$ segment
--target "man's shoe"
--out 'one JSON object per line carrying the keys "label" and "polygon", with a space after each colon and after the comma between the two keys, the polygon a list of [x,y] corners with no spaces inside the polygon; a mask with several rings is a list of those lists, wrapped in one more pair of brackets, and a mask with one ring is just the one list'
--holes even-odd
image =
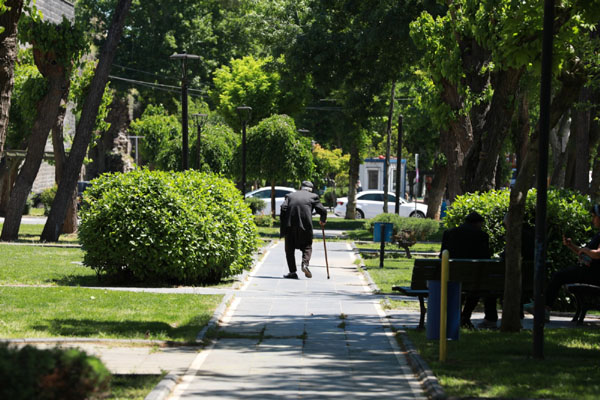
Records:
{"label": "man's shoe", "polygon": [[285,275],[283,275],[284,278],[289,279],[298,279],[298,275],[294,272],[293,273],[289,273]]}
{"label": "man's shoe", "polygon": [[471,321],[470,320],[466,321],[462,320],[464,321],[461,321],[461,327],[470,330],[474,330],[475,328]]}
{"label": "man's shoe", "polygon": [[483,321],[477,324],[477,328],[480,329],[497,329],[497,321],[492,321],[485,319]]}
{"label": "man's shoe", "polygon": [[312,274],[309,269],[308,266],[304,266],[304,264],[301,268],[301,269],[304,273],[307,279],[308,278],[312,278]]}

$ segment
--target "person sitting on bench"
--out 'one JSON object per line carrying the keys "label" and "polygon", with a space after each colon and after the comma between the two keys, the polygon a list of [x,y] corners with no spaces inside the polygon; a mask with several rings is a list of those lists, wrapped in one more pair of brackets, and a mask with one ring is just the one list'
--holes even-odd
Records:
{"label": "person sitting on bench", "polygon": [[[545,297],[546,299],[545,319],[549,322],[550,311],[552,306],[558,295],[559,290],[562,285],[572,283],[582,283],[600,286],[600,230],[585,246],[580,247],[572,243],[571,238],[567,238],[563,236],[563,244],[566,246],[578,256],[578,264],[556,272],[552,276],[548,284]],[[600,229],[600,205],[596,204],[591,209],[593,227]],[[523,305],[523,310],[533,315],[534,307],[534,302]]]}
{"label": "person sitting on bench", "polygon": [[[491,251],[489,245],[489,235],[481,229],[485,219],[478,213],[474,211],[465,217],[465,222],[460,226],[445,231],[443,235],[440,255],[445,250],[449,251],[450,258],[457,259],[489,259],[491,256]],[[473,329],[474,327],[471,321],[471,315],[479,301],[479,296],[475,295],[467,295],[465,303],[461,315],[461,326]],[[498,319],[495,296],[489,296],[484,298],[485,320],[495,325]]]}

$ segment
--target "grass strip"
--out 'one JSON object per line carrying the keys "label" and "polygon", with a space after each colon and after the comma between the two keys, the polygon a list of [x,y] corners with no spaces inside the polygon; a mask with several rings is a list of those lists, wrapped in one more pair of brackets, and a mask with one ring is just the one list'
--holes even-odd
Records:
{"label": "grass strip", "polygon": [[404,258],[384,258],[384,268],[379,268],[379,257],[375,258],[368,258],[364,259],[364,263],[372,279],[383,293],[392,293],[392,286],[396,285],[405,286],[410,286],[413,266],[413,260]]}
{"label": "grass strip", "polygon": [[[80,286],[95,287],[99,286],[132,287],[167,287],[172,286],[160,283],[147,283],[123,281],[112,277],[103,277],[99,279],[94,270],[81,264],[85,252],[78,248],[63,248],[36,246],[27,246],[4,244],[0,244],[0,285],[39,285]],[[207,286],[212,287],[231,287],[235,281],[235,277],[223,278],[220,283]]]}
{"label": "grass strip", "polygon": [[[43,231],[44,225],[40,224],[27,224],[21,223],[19,230],[18,241],[21,242],[39,242],[42,231]],[[58,242],[56,243],[73,244],[78,244],[78,237],[77,232],[73,234],[62,234]],[[0,231],[2,228],[3,224],[0,223]]]}
{"label": "grass strip", "polygon": [[[433,242],[419,242],[409,248],[411,252],[430,252],[439,253],[441,245],[441,243]],[[381,246],[381,243],[371,242],[360,242],[355,244],[359,250],[364,249],[379,250]],[[397,245],[393,244],[386,244],[385,250],[399,250],[404,252],[403,248]]]}
{"label": "grass strip", "polygon": [[448,359],[444,364],[438,361],[439,342],[434,340],[426,341],[426,333],[408,329],[407,334],[431,368],[449,397],[472,398],[541,398],[564,399],[597,399],[600,392],[600,366],[597,361],[600,350],[600,331],[596,329],[545,329],[544,360],[532,359],[532,331],[508,334],[497,331],[461,331],[459,341],[448,341]]}
{"label": "grass strip", "polygon": [[15,287],[0,287],[0,338],[83,337],[121,339],[143,339],[188,342],[194,341],[198,333],[208,322],[223,296],[219,295],[163,294],[65,287],[47,288]]}
{"label": "grass strip", "polygon": [[166,374],[160,375],[113,375],[111,379],[111,392],[107,399],[112,400],[143,400],[149,394],[165,375]]}

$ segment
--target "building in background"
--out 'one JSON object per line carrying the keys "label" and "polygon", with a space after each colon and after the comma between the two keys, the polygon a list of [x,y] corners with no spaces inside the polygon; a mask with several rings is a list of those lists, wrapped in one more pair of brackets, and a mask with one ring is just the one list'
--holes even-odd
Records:
{"label": "building in background", "polygon": [[[363,190],[383,190],[384,184],[384,174],[385,158],[366,158],[359,168],[359,178]],[[398,170],[397,165],[397,158],[390,158],[390,167],[388,177],[388,187],[390,192],[395,192],[396,188],[396,176]],[[401,181],[400,186],[400,196],[404,198],[406,191],[406,160],[402,159],[400,166]]]}

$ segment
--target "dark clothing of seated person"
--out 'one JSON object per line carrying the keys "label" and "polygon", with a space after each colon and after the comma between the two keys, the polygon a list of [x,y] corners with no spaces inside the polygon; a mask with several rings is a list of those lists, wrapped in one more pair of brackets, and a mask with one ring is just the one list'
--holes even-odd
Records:
{"label": "dark clothing of seated person", "polygon": [[[578,263],[570,267],[558,271],[553,274],[548,284],[546,292],[546,320],[549,320],[550,311],[558,295],[558,293],[562,285],[573,283],[582,283],[600,286],[600,231],[584,246],[580,247],[574,244],[570,238],[563,237],[563,244],[566,246],[578,256]],[[592,216],[592,223],[596,229],[600,229],[600,205],[596,204],[591,210]],[[533,314],[534,303],[529,303],[524,306],[524,310]]]}
{"label": "dark clothing of seated person", "polygon": [[[491,251],[489,245],[489,235],[482,230],[484,220],[482,216],[476,212],[471,212],[465,219],[465,223],[457,227],[445,231],[443,235],[440,256],[444,250],[448,250],[450,258],[455,259],[489,259],[491,256]],[[475,295],[467,295],[461,315],[461,326],[470,327],[474,327],[470,321],[472,313],[479,301],[479,296]],[[494,323],[498,320],[498,316],[496,306],[496,297],[489,296],[484,298],[485,319]]]}

